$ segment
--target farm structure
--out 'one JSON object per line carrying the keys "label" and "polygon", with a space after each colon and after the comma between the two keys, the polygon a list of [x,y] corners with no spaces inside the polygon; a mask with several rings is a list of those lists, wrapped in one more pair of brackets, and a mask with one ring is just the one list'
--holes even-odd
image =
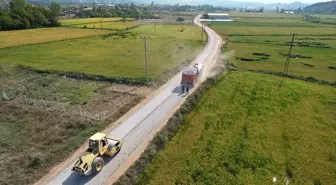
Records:
{"label": "farm structure", "polygon": [[229,14],[223,13],[208,13],[209,19],[229,19]]}

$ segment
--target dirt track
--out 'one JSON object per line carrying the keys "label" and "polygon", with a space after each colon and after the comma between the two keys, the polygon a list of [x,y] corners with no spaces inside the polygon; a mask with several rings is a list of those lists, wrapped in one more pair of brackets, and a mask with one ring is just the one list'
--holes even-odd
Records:
{"label": "dirt track", "polygon": [[[70,185],[74,184],[78,185],[83,184],[110,184],[115,180],[126,170],[145,148],[150,138],[156,132],[167,122],[167,120],[180,105],[184,101],[185,97],[181,96],[179,83],[181,79],[181,73],[179,73],[150,96],[124,116],[119,120],[117,122],[119,126],[115,128],[109,128],[106,133],[109,133],[110,136],[124,141],[124,146],[118,155],[112,159],[105,158],[105,166],[99,174],[86,177],[70,172],[75,160],[85,150],[86,146],[85,144],[75,152],[68,160],[56,167],[47,175],[35,184],[57,184]],[[204,27],[208,35],[208,43],[202,52],[198,55],[194,61],[195,62],[204,63],[204,74],[206,75],[216,63],[220,54],[222,43],[222,39],[214,31],[207,27]],[[198,16],[193,22],[199,26],[201,26]]]}

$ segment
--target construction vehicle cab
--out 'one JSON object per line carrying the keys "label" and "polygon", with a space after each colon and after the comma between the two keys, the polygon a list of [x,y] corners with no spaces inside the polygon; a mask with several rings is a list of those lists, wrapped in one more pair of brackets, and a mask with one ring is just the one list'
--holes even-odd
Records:
{"label": "construction vehicle cab", "polygon": [[106,134],[98,132],[89,139],[89,144],[88,148],[85,152],[76,162],[72,170],[78,173],[85,175],[89,175],[93,173],[97,173],[101,171],[104,165],[104,162],[102,156],[105,155],[109,156],[113,156],[119,152],[121,148],[122,144],[122,142],[118,140],[107,137]]}

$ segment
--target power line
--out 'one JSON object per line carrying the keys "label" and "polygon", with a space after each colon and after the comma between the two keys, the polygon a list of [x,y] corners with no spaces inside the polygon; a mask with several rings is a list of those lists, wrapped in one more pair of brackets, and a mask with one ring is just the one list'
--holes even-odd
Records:
{"label": "power line", "polygon": [[147,38],[150,38],[148,37],[142,37],[140,38],[144,40],[144,44],[145,58],[145,62],[146,76],[146,82],[148,82],[148,66],[147,51]]}

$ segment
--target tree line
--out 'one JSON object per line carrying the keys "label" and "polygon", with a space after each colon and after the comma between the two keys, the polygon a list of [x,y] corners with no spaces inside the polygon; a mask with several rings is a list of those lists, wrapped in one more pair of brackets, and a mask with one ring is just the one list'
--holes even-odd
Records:
{"label": "tree line", "polygon": [[28,4],[25,0],[13,0],[10,2],[10,6],[9,10],[0,10],[0,30],[16,30],[34,28],[59,26],[58,18],[59,12],[60,14],[61,7],[58,3],[54,2],[51,3],[47,9],[41,5],[32,5]]}
{"label": "tree line", "polygon": [[120,4],[116,5],[113,7],[109,7],[105,5],[101,5],[99,6],[95,3],[93,3],[92,8],[90,8],[86,6],[80,5],[78,9],[73,7],[69,7],[65,8],[63,13],[67,14],[72,13],[73,13],[78,17],[82,18],[99,17],[114,17],[133,18],[137,19],[150,18],[158,18],[153,14],[155,13],[154,9],[154,5],[153,2],[150,6],[146,6],[136,5],[134,3],[128,4]]}

